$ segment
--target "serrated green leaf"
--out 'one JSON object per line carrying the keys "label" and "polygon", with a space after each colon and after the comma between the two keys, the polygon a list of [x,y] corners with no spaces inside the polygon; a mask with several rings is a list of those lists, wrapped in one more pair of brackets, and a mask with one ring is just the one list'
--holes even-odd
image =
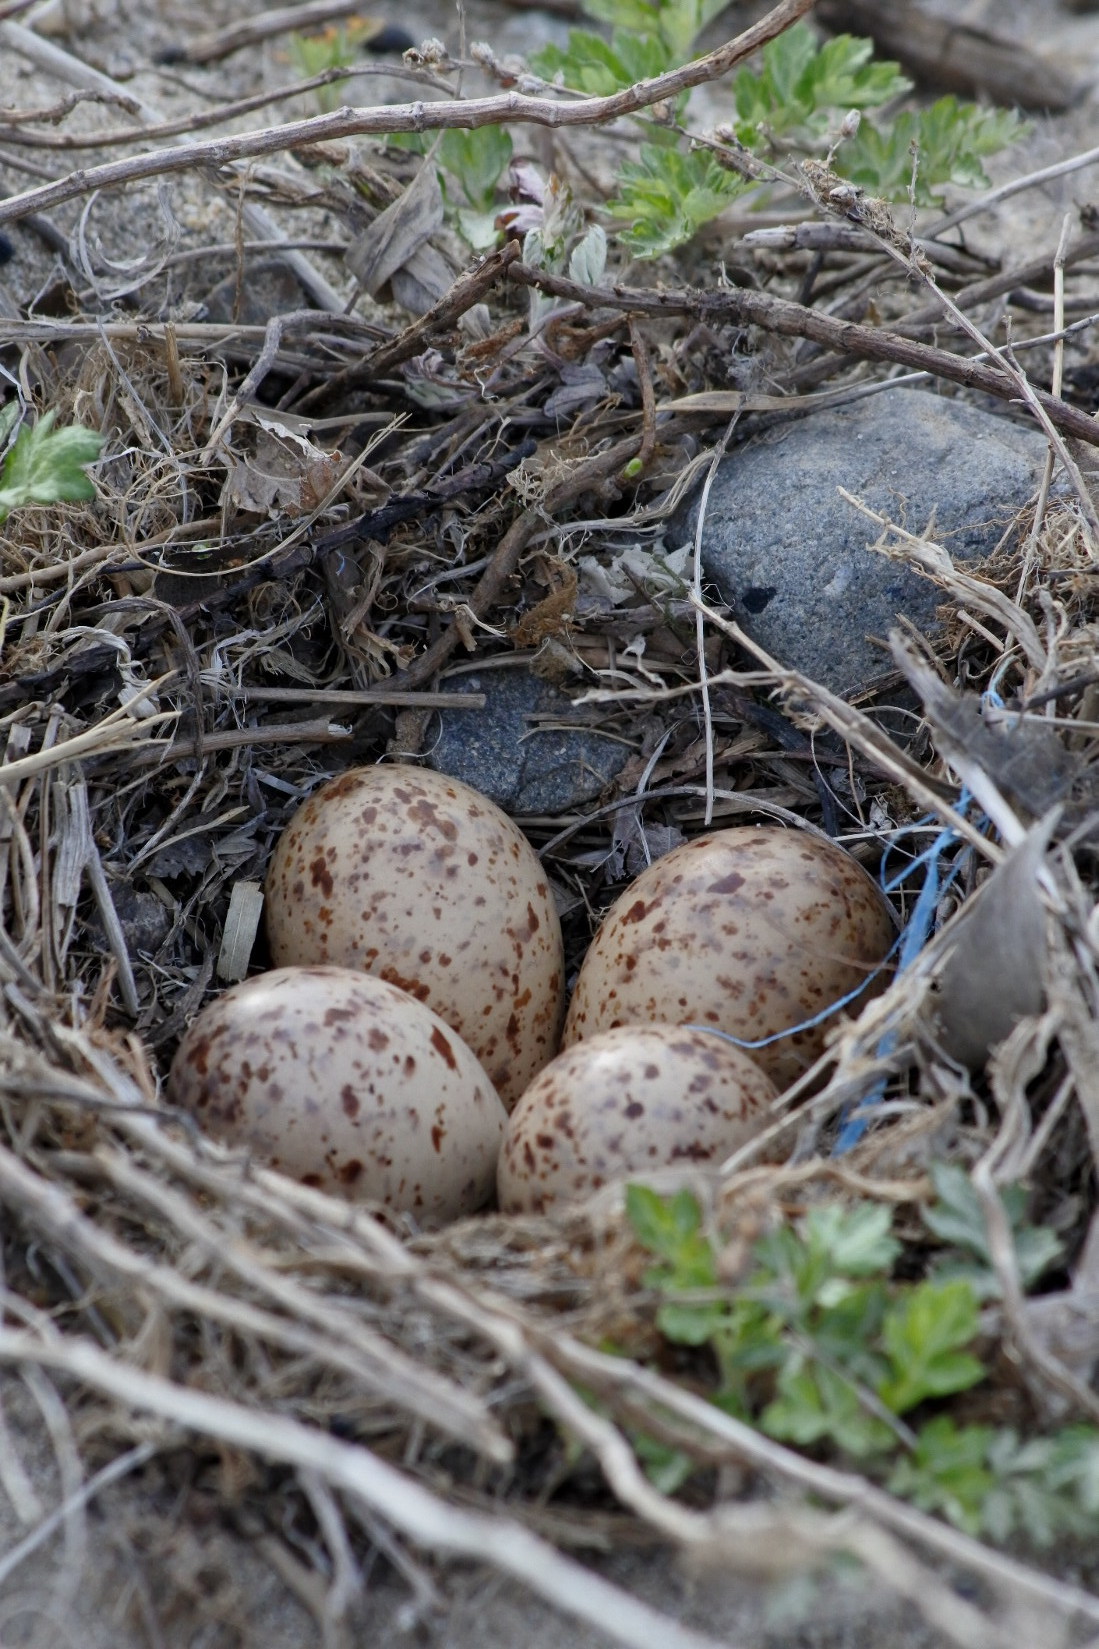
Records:
{"label": "serrated green leaf", "polygon": [[759,1424],[773,1437],[807,1446],[827,1438],[847,1453],[857,1458],[864,1458],[888,1448],[897,1441],[890,1427],[870,1412],[853,1384],[826,1366],[791,1363],[779,1376],[776,1398],[764,1410]]}
{"label": "serrated green leaf", "polygon": [[872,62],[873,43],[844,34],[820,44],[808,23],[800,22],[780,35],[763,50],[759,69],[742,68],[733,84],[738,136],[748,145],[757,140],[760,127],[772,136],[785,135],[818,136],[826,129],[833,112],[877,107],[912,87],[894,62]]}
{"label": "serrated green leaf", "polygon": [[643,1184],[630,1183],[626,1191],[626,1213],[635,1235],[642,1246],[663,1257],[675,1260],[685,1242],[694,1237],[701,1226],[701,1212],[697,1200],[685,1190],[666,1198]]}
{"label": "serrated green leaf", "polygon": [[922,1219],[929,1229],[943,1241],[963,1248],[980,1259],[987,1261],[989,1257],[986,1225],[978,1194],[968,1173],[960,1165],[937,1163],[931,1166],[930,1175],[938,1200],[923,1210]]}
{"label": "serrated green leaf", "polygon": [[571,30],[565,49],[550,44],[531,56],[531,65],[536,73],[549,81],[589,95],[605,96],[633,85],[633,77],[616,49],[601,36],[582,30]]}
{"label": "serrated green leaf", "polygon": [[849,1210],[833,1203],[810,1211],[806,1219],[806,1232],[810,1246],[816,1246],[826,1255],[832,1269],[844,1277],[863,1277],[890,1270],[900,1250],[900,1244],[890,1235],[892,1215],[888,1205],[862,1202]]}
{"label": "serrated green leaf", "polygon": [[848,1286],[848,1291],[841,1301],[820,1311],[813,1326],[813,1344],[821,1356],[838,1366],[873,1391],[889,1372],[888,1364],[876,1347],[888,1304],[888,1296],[884,1283],[874,1282],[857,1287]]}
{"label": "serrated green leaf", "polygon": [[726,1308],[719,1302],[693,1306],[687,1303],[670,1302],[660,1307],[657,1314],[657,1326],[667,1339],[676,1344],[698,1346],[707,1344],[721,1328],[726,1318]]}
{"label": "serrated green leaf", "polygon": [[104,442],[98,433],[77,425],[54,429],[56,413],[51,410],[42,416],[34,426],[24,425],[19,431],[0,469],[0,522],[14,509],[25,505],[84,500],[95,497],[95,486],[83,469],[99,457]]}
{"label": "serrated green leaf", "polygon": [[647,0],[583,0],[581,8],[585,15],[612,27],[641,34],[655,34],[659,28],[660,6]]}
{"label": "serrated green leaf", "polygon": [[495,124],[467,130],[455,128],[446,131],[439,144],[437,158],[439,166],[459,183],[470,208],[483,213],[491,208],[499,179],[511,160],[513,149],[512,140],[504,128]]}
{"label": "serrated green leaf", "polygon": [[6,442],[20,415],[20,405],[17,400],[13,400],[7,405],[0,408],[0,447]]}
{"label": "serrated green leaf", "polygon": [[663,42],[671,58],[677,63],[686,61],[696,37],[706,25],[725,8],[726,0],[640,0],[583,0],[582,8],[586,15],[609,24],[617,31],[657,37]]}
{"label": "serrated green leaf", "polygon": [[690,240],[699,227],[718,215],[748,187],[743,179],[722,169],[704,150],[683,151],[653,144],[643,144],[638,162],[627,162],[622,168],[619,194],[606,208],[613,217],[629,221],[618,236],[637,257],[654,257]]}
{"label": "serrated green leaf", "polygon": [[[966,1278],[980,1299],[998,1298],[1001,1291],[993,1266],[983,1209],[969,1175],[959,1165],[935,1164],[930,1171],[939,1201],[923,1211],[924,1222],[937,1237],[973,1256],[974,1263],[948,1256],[935,1265],[935,1277],[941,1280]],[[1019,1278],[1025,1290],[1031,1288],[1062,1255],[1063,1246],[1053,1231],[1025,1223],[1027,1192],[1023,1186],[1011,1185],[999,1194],[1012,1231]]]}
{"label": "serrated green leaf", "polygon": [[1025,1291],[1031,1289],[1050,1268],[1063,1257],[1064,1249],[1062,1243],[1055,1233],[1047,1228],[1028,1225],[1014,1232],[1015,1257],[1021,1283]]}
{"label": "serrated green leaf", "polygon": [[985,1505],[996,1482],[985,1461],[993,1429],[981,1426],[958,1428],[948,1416],[940,1416],[926,1423],[919,1431],[913,1454],[898,1461],[888,1479],[887,1487],[925,1511],[940,1513],[966,1532],[976,1535],[981,1529]]}
{"label": "serrated green leaf", "polygon": [[882,1340],[892,1366],[892,1375],[879,1386],[878,1395],[893,1412],[901,1415],[926,1398],[944,1396],[966,1389],[984,1378],[984,1367],[977,1358],[962,1349],[974,1340],[978,1326],[978,1306],[972,1289],[963,1281],[943,1283],[923,1282],[899,1299],[885,1315]]}
{"label": "serrated green leaf", "polygon": [[901,112],[887,129],[864,119],[857,134],[842,145],[834,165],[850,180],[889,200],[907,199],[915,177],[915,197],[918,204],[932,204],[949,183],[983,189],[989,183],[979,157],[997,152],[1023,135],[1028,128],[1013,111],[980,108],[947,95],[925,110]]}

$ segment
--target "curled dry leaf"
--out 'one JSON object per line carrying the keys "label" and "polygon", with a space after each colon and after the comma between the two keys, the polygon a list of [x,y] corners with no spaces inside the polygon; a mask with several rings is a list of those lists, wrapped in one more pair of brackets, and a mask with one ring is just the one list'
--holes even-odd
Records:
{"label": "curled dry leaf", "polygon": [[1060,814],[1060,808],[1051,810],[1008,855],[944,930],[953,940],[934,980],[931,1017],[938,1043],[950,1057],[973,1071],[983,1067],[991,1050],[1004,1040],[1022,1018],[1040,1013],[1044,1008],[1047,949],[1046,916],[1037,879]]}

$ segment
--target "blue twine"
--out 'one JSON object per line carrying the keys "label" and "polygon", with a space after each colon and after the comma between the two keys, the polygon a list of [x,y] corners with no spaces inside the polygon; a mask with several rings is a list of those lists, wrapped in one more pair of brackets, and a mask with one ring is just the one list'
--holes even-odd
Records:
{"label": "blue twine", "polygon": [[[922,885],[908,920],[883,961],[859,985],[811,1017],[790,1028],[756,1040],[740,1038],[709,1025],[689,1025],[685,1028],[714,1034],[746,1051],[758,1050],[815,1027],[863,995],[868,984],[885,971],[896,955],[898,975],[911,965],[930,938],[939,901],[959,875],[965,855],[956,855],[944,877],[941,871],[942,857],[961,839],[953,827],[946,826],[937,833],[933,841],[892,876],[886,876],[890,856],[904,837],[916,833],[934,822],[934,814],[925,815],[914,823],[897,829],[885,847],[879,869],[879,881],[886,896],[897,891],[920,867],[926,867]],[[833,1156],[845,1155],[863,1136],[869,1124],[868,1112],[883,1099],[887,1082],[883,1077],[861,1101],[852,1113],[848,1107],[840,1115],[840,1131],[833,1149]],[[896,1034],[891,1031],[878,1043],[877,1057],[887,1056],[896,1046]],[[973,799],[967,789],[962,788],[956,809],[964,815]],[[991,702],[1002,702],[992,690],[986,696]]]}
{"label": "blue twine", "polygon": [[[953,827],[948,826],[939,832],[933,843],[890,883],[882,882],[885,892],[894,891],[901,881],[922,864],[926,865],[923,883],[909,919],[900,937],[900,951],[897,969],[898,975],[913,963],[930,938],[939,901],[959,875],[964,856],[960,854],[955,856],[945,877],[940,872],[942,856],[960,839]],[[833,1156],[845,1155],[864,1135],[869,1125],[868,1112],[883,1099],[887,1082],[884,1078],[879,1080],[853,1111],[846,1107],[840,1117],[840,1131],[833,1148]],[[881,1040],[876,1051],[878,1057],[887,1057],[896,1047],[896,1033],[890,1031]],[[963,788],[956,809],[964,814],[972,799],[968,791]],[[882,862],[883,875],[888,852],[888,846]],[[920,823],[929,822],[933,816],[928,815]]]}

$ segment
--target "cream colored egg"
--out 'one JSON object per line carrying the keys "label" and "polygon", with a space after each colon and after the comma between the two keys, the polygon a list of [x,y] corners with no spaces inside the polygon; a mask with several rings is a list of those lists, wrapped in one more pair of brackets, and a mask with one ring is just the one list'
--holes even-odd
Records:
{"label": "cream colored egg", "polygon": [[284,968],[251,978],[225,992],[202,1011],[180,1043],[168,1080],[169,1102],[191,1113],[214,1139],[247,1150],[258,1162],[328,1192],[414,1214],[422,1223],[439,1224],[476,1211],[489,1198],[507,1114],[475,1056],[440,1018],[391,984],[350,969]]}
{"label": "cream colored egg", "polygon": [[[891,909],[875,883],[850,855],[829,841],[795,829],[737,828],[701,836],[664,855],[637,878],[608,913],[585,958],[569,1010],[563,1041],[565,1046],[619,1025],[666,1021],[712,1027],[754,1044],[816,1018],[844,997],[865,987],[860,999],[845,1008],[851,1014],[886,981],[881,973],[870,981],[888,955],[896,932]],[[822,1053],[833,1013],[817,1024],[748,1052],[781,1088],[795,1079]]]}
{"label": "cream colored egg", "polygon": [[768,1104],[777,1094],[773,1084],[750,1058],[721,1037],[707,1031],[660,1024],[619,1027],[566,1049],[533,1081],[509,1119],[497,1174],[498,1197],[503,1212],[539,1212],[560,1203],[581,1200],[609,1182],[680,1164],[720,1162],[766,1125]]}
{"label": "cream colored egg", "polygon": [[362,969],[399,986],[433,1009],[469,1043],[508,1107],[557,1051],[564,1005],[564,966],[560,924],[546,877],[528,840],[496,805],[461,782],[427,769],[380,765],[349,771],[320,788],[295,814],[276,848],[266,883],[266,915],[272,958],[277,965],[331,964]]}

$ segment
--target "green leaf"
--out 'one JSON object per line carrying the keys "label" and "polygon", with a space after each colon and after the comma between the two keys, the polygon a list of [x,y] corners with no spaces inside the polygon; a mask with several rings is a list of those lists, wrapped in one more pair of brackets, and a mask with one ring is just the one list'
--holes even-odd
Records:
{"label": "green leaf", "polygon": [[648,1479],[659,1492],[668,1495],[676,1493],[692,1474],[696,1466],[695,1461],[681,1450],[657,1440],[644,1433],[639,1433],[632,1436],[633,1446]]}
{"label": "green leaf", "polygon": [[632,1183],[626,1189],[626,1213],[637,1240],[651,1252],[673,1261],[679,1256],[684,1245],[697,1235],[701,1223],[701,1212],[697,1200],[685,1190],[664,1198],[648,1186]]}
{"label": "green leaf", "polygon": [[658,37],[663,43],[669,56],[669,66],[687,61],[697,36],[707,24],[725,8],[728,0],[656,0],[653,4],[646,0],[583,0],[583,10],[588,16],[612,25],[615,31]]}
{"label": "green leaf", "polygon": [[717,216],[750,186],[742,178],[721,168],[705,150],[685,151],[653,144],[642,144],[638,161],[623,164],[619,194],[607,207],[613,217],[629,221],[618,237],[636,256],[650,259],[690,240],[700,226]]}
{"label": "green leaf", "polygon": [[738,136],[747,144],[758,141],[761,127],[770,135],[818,136],[827,128],[831,111],[873,108],[910,89],[911,83],[902,76],[895,62],[871,62],[873,42],[841,34],[820,45],[808,23],[800,22],[780,35],[763,50],[759,70],[742,69],[733,84]]}
{"label": "green leaf", "polygon": [[884,1282],[875,1281],[856,1287],[848,1286],[844,1297],[835,1304],[819,1311],[812,1327],[813,1344],[820,1356],[839,1367],[873,1391],[889,1373],[888,1363],[878,1348],[878,1341],[888,1304],[888,1295]]}
{"label": "green leaf", "polygon": [[459,183],[469,206],[480,213],[487,212],[492,206],[498,181],[512,158],[513,147],[511,138],[503,127],[494,124],[467,130],[455,128],[445,131],[436,153],[439,166]]}
{"label": "green leaf", "polygon": [[931,1165],[930,1174],[938,1201],[923,1210],[923,1220],[927,1227],[944,1242],[962,1248],[983,1261],[989,1260],[986,1223],[978,1194],[968,1173],[961,1165],[938,1163]]}
{"label": "green leaf", "polygon": [[890,1234],[893,1214],[887,1205],[867,1202],[846,1210],[837,1203],[811,1209],[805,1223],[808,1244],[826,1256],[830,1266],[836,1273],[846,1277],[865,1277],[890,1270],[900,1251],[900,1244]]}
{"label": "green leaf", "polygon": [[896,1414],[903,1414],[923,1400],[965,1390],[983,1378],[985,1370],[979,1360],[962,1349],[974,1340],[978,1326],[978,1304],[972,1289],[963,1281],[943,1283],[923,1282],[892,1305],[883,1322],[883,1340],[893,1372],[879,1387],[878,1395]]}
{"label": "green leaf", "polygon": [[606,267],[607,243],[605,231],[598,225],[592,225],[571,253],[569,261],[569,278],[581,284],[597,286],[601,280]]}
{"label": "green leaf", "polygon": [[[992,1261],[983,1209],[975,1187],[966,1171],[958,1165],[935,1164],[930,1171],[939,1200],[923,1212],[924,1222],[936,1236],[972,1257],[973,1263],[948,1255],[935,1265],[935,1276],[941,1280],[968,1279],[979,1299],[999,1298],[1001,1290]],[[1030,1289],[1063,1254],[1063,1246],[1053,1231],[1025,1223],[1028,1198],[1025,1188],[1015,1184],[1001,1191],[1001,1198],[1012,1232],[1017,1267],[1023,1288]]]}
{"label": "green leaf", "polygon": [[99,458],[103,439],[98,433],[76,425],[54,430],[56,414],[51,410],[42,416],[34,426],[24,425],[19,431],[0,469],[0,522],[14,509],[26,505],[90,499],[95,496],[95,485],[84,472],[84,467]]}
{"label": "green leaf", "polygon": [[642,34],[656,34],[659,29],[660,6],[645,0],[583,0],[581,8],[585,15],[608,24],[615,28]]}
{"label": "green leaf", "polygon": [[926,1423],[919,1431],[912,1456],[899,1460],[886,1483],[890,1491],[912,1501],[921,1510],[940,1513],[969,1534],[979,1534],[986,1502],[994,1486],[993,1474],[985,1463],[993,1429],[982,1426],[957,1427],[948,1416],[940,1416]]}
{"label": "green leaf", "polygon": [[724,1324],[727,1309],[721,1301],[696,1305],[669,1302],[659,1308],[656,1319],[657,1326],[669,1341],[675,1344],[697,1346],[707,1344]]}
{"label": "green leaf", "polygon": [[948,184],[984,188],[990,183],[979,157],[994,153],[1020,138],[1029,129],[1013,111],[980,108],[947,95],[925,110],[903,112],[885,129],[864,120],[855,136],[844,143],[837,156],[835,167],[848,179],[889,200],[907,199],[915,175],[915,197],[918,204],[932,204]]}
{"label": "green leaf", "polygon": [[661,41],[652,36],[616,32],[609,44],[600,36],[584,30],[571,30],[565,50],[551,45],[532,55],[531,64],[536,73],[549,80],[590,95],[608,95],[632,85],[637,80],[657,75],[672,66],[669,54]]}
{"label": "green leaf", "polygon": [[836,1372],[821,1365],[808,1365],[795,1360],[779,1375],[777,1396],[764,1410],[759,1424],[773,1437],[806,1446],[828,1439],[857,1459],[881,1452],[897,1442],[894,1433],[886,1423],[870,1413],[854,1385]]}

